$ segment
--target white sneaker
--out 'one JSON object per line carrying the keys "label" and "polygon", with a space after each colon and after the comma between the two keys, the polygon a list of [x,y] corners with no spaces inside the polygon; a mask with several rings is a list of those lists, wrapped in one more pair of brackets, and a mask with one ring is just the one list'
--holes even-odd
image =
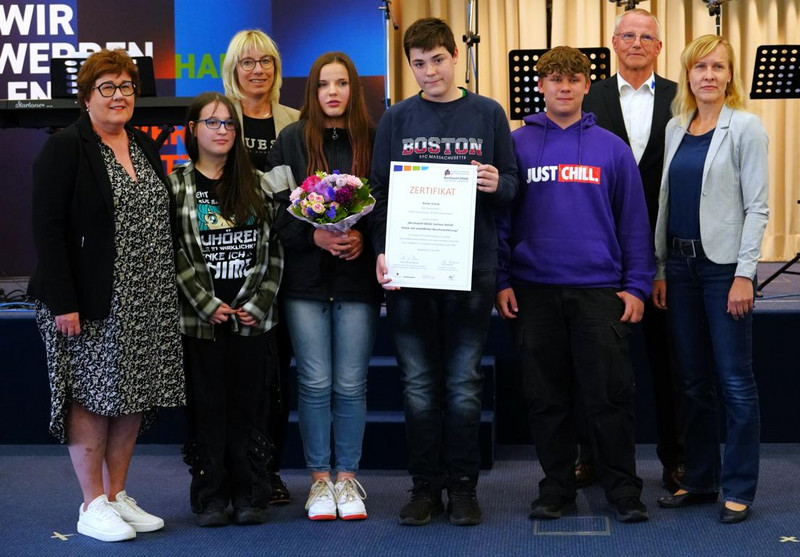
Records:
{"label": "white sneaker", "polygon": [[116,500],[109,503],[119,514],[124,521],[134,528],[136,532],[150,532],[158,530],[164,527],[164,523],[163,519],[148,513],[139,507],[134,499],[127,495],[126,491],[122,490],[116,496]]}
{"label": "white sneaker", "polygon": [[366,497],[366,493],[362,485],[354,478],[348,478],[335,484],[336,503],[339,517],[344,520],[362,520],[367,518],[367,513],[363,501]]}
{"label": "white sneaker", "polygon": [[308,498],[305,507],[308,513],[308,518],[312,520],[335,520],[337,515],[337,509],[334,486],[329,478],[320,478],[314,482],[310,490]]}
{"label": "white sneaker", "polygon": [[136,532],[133,527],[124,521],[119,514],[109,503],[106,495],[101,495],[92,501],[84,511],[83,504],[80,505],[77,526],[78,533],[103,541],[111,542],[132,539],[136,537]]}

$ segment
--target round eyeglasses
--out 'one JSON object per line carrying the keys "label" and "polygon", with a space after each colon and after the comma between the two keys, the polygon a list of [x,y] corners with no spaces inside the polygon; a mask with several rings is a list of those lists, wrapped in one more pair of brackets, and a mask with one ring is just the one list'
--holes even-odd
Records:
{"label": "round eyeglasses", "polygon": [[118,85],[111,82],[105,82],[93,88],[97,90],[102,97],[109,98],[113,96],[118,88],[122,96],[130,96],[134,94],[136,88],[135,84],[129,81],[126,81]]}
{"label": "round eyeglasses", "polygon": [[222,125],[227,131],[232,131],[236,130],[237,126],[237,121],[232,119],[224,120],[215,117],[207,118],[206,119],[196,120],[196,122],[203,122],[208,129],[214,130],[219,129]]}
{"label": "round eyeglasses", "polygon": [[239,61],[239,65],[246,71],[250,71],[254,69],[257,63],[261,65],[264,70],[268,70],[274,68],[274,57],[270,56],[266,56],[258,60],[251,58],[245,58]]}

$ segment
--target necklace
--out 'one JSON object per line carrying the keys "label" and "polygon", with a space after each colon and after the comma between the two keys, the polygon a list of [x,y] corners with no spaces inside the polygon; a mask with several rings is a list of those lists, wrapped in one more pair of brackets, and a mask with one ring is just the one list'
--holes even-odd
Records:
{"label": "necklace", "polygon": [[334,127],[333,130],[332,134],[332,138],[333,140],[337,140],[338,138],[338,133],[336,127]]}

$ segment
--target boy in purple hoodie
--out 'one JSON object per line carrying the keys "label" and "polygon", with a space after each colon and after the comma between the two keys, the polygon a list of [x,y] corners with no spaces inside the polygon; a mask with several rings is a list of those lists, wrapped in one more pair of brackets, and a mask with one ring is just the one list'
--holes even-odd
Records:
{"label": "boy in purple hoodie", "polygon": [[531,504],[531,518],[558,518],[577,509],[573,467],[577,454],[573,412],[575,394],[587,416],[600,482],[618,520],[626,523],[648,520],[647,508],[640,501],[642,483],[635,470],[634,407],[634,377],[628,349],[629,326],[642,318],[645,299],[649,296],[655,269],[651,235],[639,171],[630,149],[619,137],[596,125],[594,115],[581,112],[581,104],[590,84],[590,62],[579,50],[561,45],[542,55],[537,64],[539,90],[544,94],[547,111],[524,118],[526,125],[513,133],[520,185],[514,202],[498,215],[499,261],[496,307],[503,318],[512,319],[512,330],[520,351],[524,393],[530,405],[529,422],[545,477],[539,484],[539,497]]}

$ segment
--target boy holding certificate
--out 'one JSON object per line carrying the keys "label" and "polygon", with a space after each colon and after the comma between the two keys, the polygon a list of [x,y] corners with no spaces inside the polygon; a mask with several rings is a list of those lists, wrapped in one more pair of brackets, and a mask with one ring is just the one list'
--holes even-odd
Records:
{"label": "boy holding certificate", "polygon": [[548,110],[525,118],[526,125],[513,133],[521,187],[513,205],[498,218],[499,260],[496,306],[501,316],[510,320],[520,353],[524,393],[530,404],[529,423],[545,478],[539,483],[539,498],[530,505],[532,518],[557,518],[576,510],[574,465],[577,450],[573,419],[573,392],[579,397],[586,416],[600,483],[619,521],[634,522],[648,520],[647,508],[640,501],[642,481],[636,476],[634,446],[634,382],[628,347],[630,325],[642,319],[645,299],[649,296],[655,269],[652,240],[639,171],[631,150],[619,137],[595,124],[594,114],[581,112],[582,101],[589,88],[590,62],[579,50],[561,45],[544,54],[537,63],[538,83]]}
{"label": "boy holding certificate", "polygon": [[[442,490],[447,488],[449,521],[457,525],[477,525],[483,516],[475,493],[480,464],[479,433],[483,379],[480,363],[488,331],[496,281],[497,251],[495,208],[510,202],[517,190],[516,167],[509,127],[505,113],[497,102],[459,88],[455,83],[455,68],[458,56],[453,33],[446,23],[434,17],[416,20],[404,34],[404,50],[421,92],[389,108],[381,119],[375,140],[370,181],[377,205],[370,217],[371,236],[377,253],[376,271],[378,280],[387,291],[387,309],[403,379],[409,466],[413,481],[410,501],[401,509],[399,519],[401,524],[422,525],[443,510]],[[391,161],[477,166],[477,197],[475,207],[471,291],[419,288],[396,289],[390,282],[385,254],[387,206]]]}

